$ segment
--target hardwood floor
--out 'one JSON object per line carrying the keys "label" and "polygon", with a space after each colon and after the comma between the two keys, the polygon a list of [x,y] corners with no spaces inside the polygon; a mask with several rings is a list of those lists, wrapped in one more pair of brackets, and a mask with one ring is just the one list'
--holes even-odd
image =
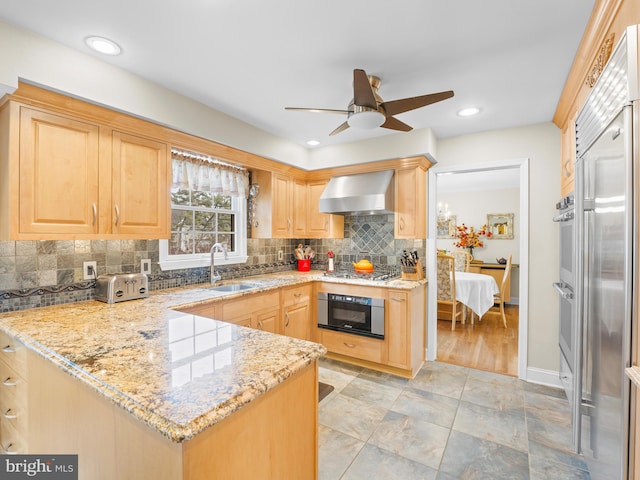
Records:
{"label": "hardwood floor", "polygon": [[507,305],[505,310],[507,319],[507,329],[503,327],[501,314],[487,313],[480,322],[477,318],[473,327],[468,320],[465,325],[457,324],[455,331],[451,331],[451,322],[446,320],[438,320],[437,360],[443,362],[461,366],[513,376],[517,376],[518,366],[518,305]]}

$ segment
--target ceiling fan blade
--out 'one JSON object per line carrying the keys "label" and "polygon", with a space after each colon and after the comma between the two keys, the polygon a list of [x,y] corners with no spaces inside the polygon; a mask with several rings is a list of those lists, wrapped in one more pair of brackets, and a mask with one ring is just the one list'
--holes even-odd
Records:
{"label": "ceiling fan blade", "polygon": [[453,90],[425,95],[390,101],[381,104],[387,116],[390,116],[416,109],[453,97],[454,94]]}
{"label": "ceiling fan blade", "polygon": [[345,121],[339,126],[330,133],[329,136],[332,136],[337,134],[349,128],[349,124]]}
{"label": "ceiling fan blade", "polygon": [[348,114],[349,112],[348,110],[330,109],[311,108],[295,107],[285,107],[285,110],[302,111],[306,111],[318,113],[331,113],[344,114]]}
{"label": "ceiling fan blade", "polygon": [[387,116],[385,122],[380,126],[383,128],[402,131],[406,132],[411,130],[414,128],[407,124],[391,116]]}
{"label": "ceiling fan blade", "polygon": [[373,109],[377,109],[378,107],[369,79],[365,71],[361,69],[354,69],[354,78],[353,82],[354,90],[354,104],[361,107],[367,107]]}

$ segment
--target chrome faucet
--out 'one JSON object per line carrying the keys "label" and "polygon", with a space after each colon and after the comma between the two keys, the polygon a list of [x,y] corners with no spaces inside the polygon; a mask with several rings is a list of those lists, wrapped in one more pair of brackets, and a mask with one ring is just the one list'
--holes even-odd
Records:
{"label": "chrome faucet", "polygon": [[210,273],[211,285],[215,284],[217,281],[221,280],[221,276],[215,272],[214,263],[214,256],[217,249],[220,249],[223,253],[226,260],[228,257],[226,244],[216,243],[211,247],[210,253],[211,259],[210,269]]}

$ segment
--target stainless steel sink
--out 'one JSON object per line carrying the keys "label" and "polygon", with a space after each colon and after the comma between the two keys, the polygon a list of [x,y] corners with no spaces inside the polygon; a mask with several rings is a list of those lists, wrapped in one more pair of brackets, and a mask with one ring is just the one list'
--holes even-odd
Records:
{"label": "stainless steel sink", "polygon": [[257,288],[258,286],[253,284],[239,283],[232,284],[225,284],[210,288],[210,290],[218,292],[237,292]]}

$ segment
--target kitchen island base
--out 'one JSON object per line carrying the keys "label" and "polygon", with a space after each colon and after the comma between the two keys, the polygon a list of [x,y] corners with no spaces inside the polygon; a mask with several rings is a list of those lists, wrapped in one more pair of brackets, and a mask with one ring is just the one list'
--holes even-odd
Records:
{"label": "kitchen island base", "polygon": [[196,436],[177,444],[141,422],[128,412],[36,353],[28,351],[29,402],[28,454],[78,454],[79,478],[88,480],[148,478],[172,480],[189,480],[215,478],[317,479],[317,426],[318,370],[316,360],[275,387]]}

